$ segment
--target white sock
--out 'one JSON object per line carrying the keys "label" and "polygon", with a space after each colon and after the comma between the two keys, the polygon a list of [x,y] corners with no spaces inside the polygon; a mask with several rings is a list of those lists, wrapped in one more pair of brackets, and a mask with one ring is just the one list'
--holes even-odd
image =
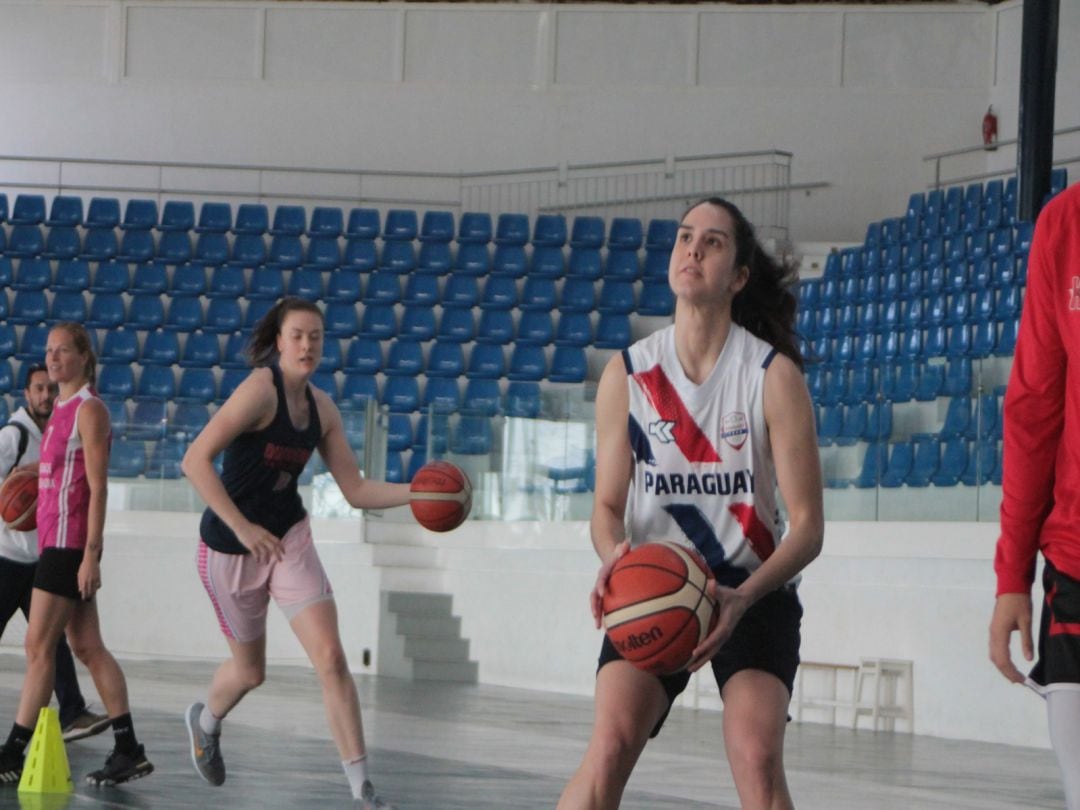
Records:
{"label": "white sock", "polygon": [[1062,772],[1067,810],[1080,810],[1080,689],[1056,689],[1046,693],[1050,735],[1052,745]]}
{"label": "white sock", "polygon": [[365,781],[368,781],[367,758],[365,754],[351,761],[343,761],[342,766],[350,785],[353,798],[357,799],[362,798],[362,788]]}
{"label": "white sock", "polygon": [[211,735],[216,735],[220,733],[221,724],[222,720],[211,713],[207,706],[204,705],[200,715],[199,722],[200,727],[204,733]]}

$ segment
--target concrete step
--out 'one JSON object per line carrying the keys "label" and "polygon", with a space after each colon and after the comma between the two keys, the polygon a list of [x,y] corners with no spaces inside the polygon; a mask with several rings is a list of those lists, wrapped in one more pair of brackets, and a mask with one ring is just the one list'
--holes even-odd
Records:
{"label": "concrete step", "polygon": [[402,591],[431,594],[438,594],[444,591],[443,575],[439,569],[393,566],[382,566],[380,570],[381,589],[395,592]]}
{"label": "concrete step", "polygon": [[474,662],[438,662],[413,660],[413,679],[417,681],[440,681],[470,683],[478,683],[478,664]]}
{"label": "concrete step", "polygon": [[459,617],[414,616],[405,614],[397,614],[396,621],[396,628],[398,633],[406,638],[455,639],[460,638],[461,628],[461,621]]}
{"label": "concrete step", "polygon": [[457,638],[435,639],[406,636],[404,648],[405,655],[412,659],[415,664],[419,662],[455,662],[464,663],[468,662],[469,643],[466,639]]}
{"label": "concrete step", "polygon": [[446,593],[412,592],[396,589],[388,595],[388,608],[399,616],[424,616],[447,617],[452,616],[452,596]]}

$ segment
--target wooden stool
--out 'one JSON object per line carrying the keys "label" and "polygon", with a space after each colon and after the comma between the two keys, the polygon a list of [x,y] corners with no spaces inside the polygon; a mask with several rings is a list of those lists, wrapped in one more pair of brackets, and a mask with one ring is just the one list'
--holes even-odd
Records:
{"label": "wooden stool", "polygon": [[[854,665],[811,661],[802,661],[799,666],[795,704],[795,721],[802,722],[803,709],[828,709],[830,713],[830,723],[836,724],[836,708],[854,709],[856,704],[856,677],[859,667]],[[829,694],[821,697],[808,697],[805,692],[804,675],[808,670],[819,670],[828,673]],[[838,696],[838,676],[840,672],[850,673],[852,680],[852,690],[850,695]]]}
{"label": "wooden stool", "polygon": [[[871,715],[873,722],[873,729],[877,732],[880,723],[885,730],[894,730],[896,718],[905,721],[908,731],[913,731],[914,706],[913,701],[913,663],[909,660],[874,658],[862,658],[858,670],[855,689],[855,703],[851,728],[857,728],[859,715]],[[864,686],[870,677],[874,681],[872,694],[869,699],[864,698]],[[898,693],[903,686],[904,700],[902,704],[897,702]]]}

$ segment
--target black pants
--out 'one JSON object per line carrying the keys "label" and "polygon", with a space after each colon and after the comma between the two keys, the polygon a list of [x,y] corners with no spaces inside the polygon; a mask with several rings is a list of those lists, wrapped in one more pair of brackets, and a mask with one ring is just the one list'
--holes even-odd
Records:
{"label": "black pants", "polygon": [[[16,610],[20,610],[28,620],[36,565],[16,563],[0,557],[0,636]],[[65,727],[87,708],[79,687],[73,657],[65,638],[61,635],[56,651],[54,688],[59,705],[59,716],[61,728]]]}

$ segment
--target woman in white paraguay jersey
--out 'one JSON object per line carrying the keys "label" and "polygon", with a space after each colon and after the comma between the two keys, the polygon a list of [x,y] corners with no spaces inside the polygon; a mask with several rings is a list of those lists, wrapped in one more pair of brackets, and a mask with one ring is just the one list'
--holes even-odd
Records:
{"label": "woman in white paraguay jersey", "polygon": [[[596,487],[590,534],[602,564],[590,599],[595,622],[600,627],[601,601],[612,566],[629,548],[651,540],[672,540],[698,549],[715,573],[720,615],[716,628],[695,651],[687,672],[659,678],[626,663],[605,637],[597,675],[594,730],[582,762],[565,789],[558,806],[564,810],[618,807],[628,778],[649,737],[657,735],[674,699],[686,687],[690,672],[711,663],[722,698],[724,743],[742,808],[792,808],[783,767],[784,731],[798,656],[801,609],[795,588],[800,571],[820,553],[823,533],[822,485],[812,407],[793,330],[795,299],[786,288],[789,271],[766,254],[741,211],[725,200],[714,198],[693,205],[682,218],[669,266],[669,281],[677,300],[674,323],[610,359],[599,384],[596,407]],[[786,533],[777,509],[776,486],[782,493],[789,521]]]}

